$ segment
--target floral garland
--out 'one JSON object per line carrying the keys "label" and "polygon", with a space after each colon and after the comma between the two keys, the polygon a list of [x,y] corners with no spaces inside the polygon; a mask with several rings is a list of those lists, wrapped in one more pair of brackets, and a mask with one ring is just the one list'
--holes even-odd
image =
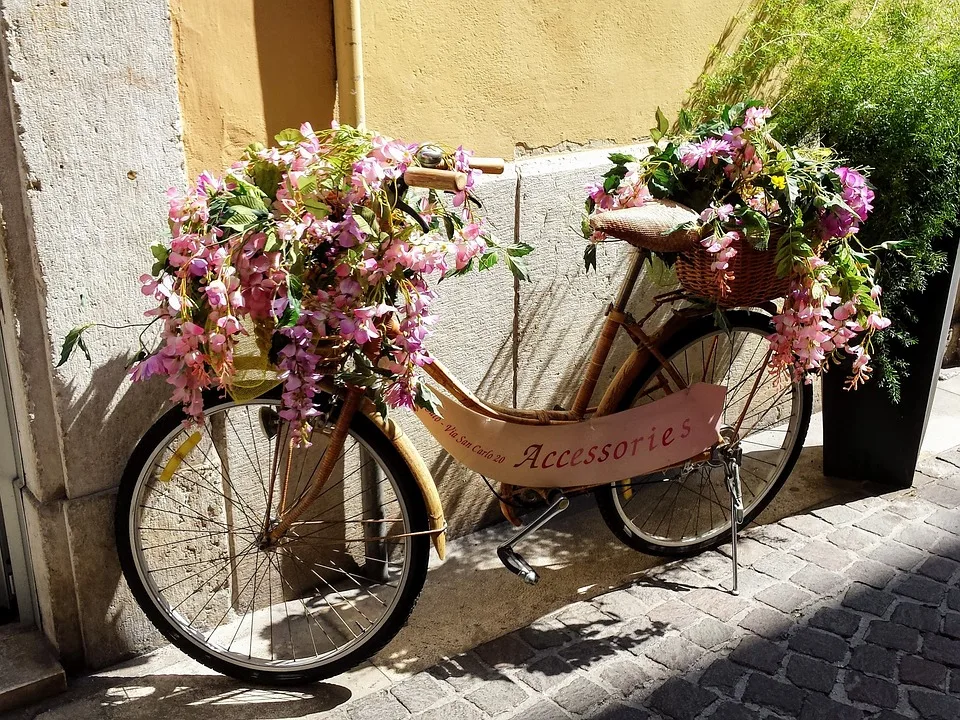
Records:
{"label": "floral garland", "polygon": [[[140,278],[143,293],[158,304],[145,314],[162,327],[156,347],[142,346],[130,373],[136,382],[160,375],[173,387],[173,397],[195,423],[203,421],[203,392],[212,388],[231,389],[236,377],[235,354],[239,341],[252,333],[283,383],[281,416],[297,428],[299,442],[308,443],[311,419],[316,415],[319,384],[326,379],[363,387],[379,409],[420,406],[435,410],[435,400],[415,371],[431,361],[424,347],[437,317],[430,309],[436,295],[427,282],[431,276],[445,277],[494,266],[501,257],[517,277],[527,278],[522,259],[532,248],[521,244],[503,248],[494,243],[486,223],[474,213],[473,188],[480,171],[470,167],[471,153],[461,148],[447,153],[432,145],[447,167],[466,174],[466,188],[454,194],[449,208],[432,189],[408,204],[403,172],[420,162],[420,147],[345,126],[317,133],[307,124],[277,135],[278,147],[251,146],[221,178],[204,172],[189,192],[168,191],[171,241],[153,246],[154,270]],[[67,338],[61,363],[76,345],[85,351],[79,327]]]}
{"label": "floral garland", "polygon": [[[774,238],[778,276],[791,278],[781,311],[772,319],[776,330],[770,337],[773,370],[789,369],[794,377],[808,381],[841,359],[841,351],[853,357],[852,372],[846,386],[853,390],[870,377],[872,334],[891,325],[880,309],[881,288],[874,281],[877,248],[863,248],[856,234],[873,209],[874,194],[863,170],[843,166],[823,147],[785,147],[773,139],[772,109],[753,102],[724,107],[717,116],[694,128],[682,113],[679,133],[668,138],[669,121],[658,111],[658,127],[650,131],[656,143],[642,159],[618,153],[609,156],[615,166],[600,181],[587,186],[587,216],[617,208],[639,206],[666,197],[699,211],[699,220],[686,228],[698,231],[702,250],[715,256],[711,264],[719,299],[728,294],[735,278],[729,266],[744,241],[763,251]],[[584,254],[588,269],[595,260],[595,244],[607,238],[602,232],[593,232],[585,222],[584,234],[592,243]],[[670,264],[676,256],[662,255],[661,259]]]}

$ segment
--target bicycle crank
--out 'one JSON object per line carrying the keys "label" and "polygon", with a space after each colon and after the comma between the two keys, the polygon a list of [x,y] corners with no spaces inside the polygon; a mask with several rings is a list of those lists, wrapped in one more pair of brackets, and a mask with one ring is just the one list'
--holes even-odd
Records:
{"label": "bicycle crank", "polygon": [[539,581],[539,575],[527,561],[514,549],[515,545],[527,536],[538,530],[549,521],[569,507],[569,500],[562,492],[557,494],[545,511],[529,525],[522,529],[506,542],[500,545],[497,550],[498,557],[507,569],[518,576],[527,584],[534,585]]}

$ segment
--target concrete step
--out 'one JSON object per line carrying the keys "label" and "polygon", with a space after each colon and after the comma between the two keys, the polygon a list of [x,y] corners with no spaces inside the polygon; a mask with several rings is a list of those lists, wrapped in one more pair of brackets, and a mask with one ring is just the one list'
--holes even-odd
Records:
{"label": "concrete step", "polygon": [[35,628],[18,625],[0,626],[0,714],[65,691],[67,686],[64,671],[43,634]]}

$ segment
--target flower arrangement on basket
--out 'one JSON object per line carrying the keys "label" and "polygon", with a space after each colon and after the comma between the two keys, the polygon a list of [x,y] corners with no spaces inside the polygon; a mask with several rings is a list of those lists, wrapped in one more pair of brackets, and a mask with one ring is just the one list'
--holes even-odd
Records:
{"label": "flower arrangement on basket", "polygon": [[[202,420],[203,391],[214,387],[232,391],[240,384],[238,367],[241,354],[255,354],[283,386],[281,416],[299,430],[299,442],[308,443],[311,418],[318,413],[315,398],[322,380],[361,386],[385,416],[389,408],[421,406],[436,411],[435,398],[417,376],[416,369],[431,361],[423,346],[437,317],[429,309],[436,296],[427,280],[490,268],[502,258],[517,277],[526,278],[522,257],[533,249],[526,245],[498,246],[473,208],[480,205],[470,194],[480,170],[470,168],[470,151],[413,145],[342,125],[317,133],[306,123],[298,130],[287,130],[276,136],[278,147],[251,146],[221,178],[203,173],[189,192],[168,191],[171,240],[153,246],[154,271],[141,277],[142,292],[158,304],[146,314],[161,325],[157,346],[142,346],[130,373],[135,381],[163,375],[173,387],[173,397],[195,422]],[[466,174],[466,186],[454,194],[449,207],[434,189],[413,200],[403,179],[406,170],[428,156],[436,163]],[[79,327],[67,338],[61,363],[77,343],[86,352]]]}
{"label": "flower arrangement on basket", "polygon": [[[682,220],[664,235],[663,249],[652,254],[673,267],[684,291],[722,307],[757,306],[784,296],[783,307],[773,319],[776,330],[770,337],[774,369],[788,368],[795,378],[808,380],[847,354],[853,356],[853,369],[846,386],[852,390],[869,378],[873,333],[890,325],[880,306],[881,289],[874,281],[878,248],[866,248],[858,241],[857,232],[872,210],[874,196],[865,169],[847,167],[827,148],[816,146],[784,146],[775,140],[771,109],[752,101],[724,107],[715,117],[694,128],[682,112],[676,133],[668,135],[669,123],[659,109],[649,154],[639,159],[619,152],[609,156],[614,165],[600,181],[587,187],[587,221],[609,210],[658,204]],[[596,263],[596,244],[608,237],[585,221],[584,234],[591,242],[584,253],[587,268]]]}

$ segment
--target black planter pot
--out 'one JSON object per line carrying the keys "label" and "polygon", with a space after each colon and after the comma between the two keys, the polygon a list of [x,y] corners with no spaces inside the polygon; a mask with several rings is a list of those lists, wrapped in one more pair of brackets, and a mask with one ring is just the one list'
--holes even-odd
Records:
{"label": "black planter pot", "polygon": [[842,365],[825,374],[822,385],[824,430],[823,467],[826,476],[875,482],[895,487],[909,487],[912,483],[933,400],[960,276],[960,265],[957,261],[957,240],[946,249],[949,256],[948,271],[932,277],[926,291],[908,300],[912,307],[924,309],[913,332],[919,342],[905,351],[910,368],[910,375],[902,384],[901,403],[893,405],[886,391],[871,381],[856,391],[844,391],[843,386],[846,374]]}

